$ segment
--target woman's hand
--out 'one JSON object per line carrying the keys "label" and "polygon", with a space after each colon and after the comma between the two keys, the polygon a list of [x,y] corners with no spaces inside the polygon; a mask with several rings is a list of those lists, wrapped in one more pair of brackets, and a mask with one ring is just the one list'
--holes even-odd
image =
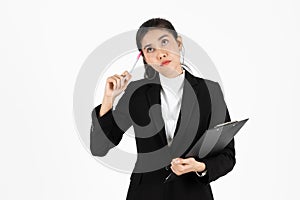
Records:
{"label": "woman's hand", "polygon": [[189,158],[185,158],[187,159],[180,158],[176,158],[172,160],[171,164],[171,168],[174,173],[179,176],[180,175],[190,172],[200,172],[204,171],[206,167],[204,163],[196,161],[193,157]]}
{"label": "woman's hand", "polygon": [[125,90],[128,84],[128,83],[132,76],[128,71],[124,71],[121,75],[116,74],[107,78],[106,84],[104,97],[107,98],[114,100],[119,94]]}
{"label": "woman's hand", "polygon": [[105,91],[103,99],[101,108],[99,114],[100,118],[102,116],[109,111],[112,107],[115,99],[119,94],[125,90],[128,84],[130,79],[131,79],[132,75],[127,72],[129,71],[125,71],[120,75],[118,75],[116,74],[107,78],[106,83]]}

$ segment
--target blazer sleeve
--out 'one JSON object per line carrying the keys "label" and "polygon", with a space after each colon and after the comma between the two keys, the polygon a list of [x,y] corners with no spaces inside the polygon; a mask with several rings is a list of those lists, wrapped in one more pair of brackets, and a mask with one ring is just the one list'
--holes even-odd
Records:
{"label": "blazer sleeve", "polygon": [[91,114],[92,120],[92,124],[90,130],[90,148],[92,155],[101,157],[106,155],[110,149],[118,145],[121,140],[124,133],[129,129],[132,124],[128,109],[130,97],[129,91],[130,86],[130,82],[124,92],[124,93],[118,102],[114,110],[110,109],[107,113],[100,117],[99,114],[102,104],[99,105],[93,109]]}
{"label": "blazer sleeve", "polygon": [[[198,177],[202,182],[209,183],[216,180],[221,177],[225,175],[232,170],[236,162],[235,156],[234,137],[227,146],[220,152],[216,155],[206,157],[201,159],[199,158],[195,159],[205,163],[207,172],[205,176],[201,177]],[[216,88],[215,93],[212,98],[216,98],[211,102],[214,102],[211,115],[211,119],[210,128],[218,124],[231,121],[228,109],[226,105],[222,91],[218,83],[214,85]]]}

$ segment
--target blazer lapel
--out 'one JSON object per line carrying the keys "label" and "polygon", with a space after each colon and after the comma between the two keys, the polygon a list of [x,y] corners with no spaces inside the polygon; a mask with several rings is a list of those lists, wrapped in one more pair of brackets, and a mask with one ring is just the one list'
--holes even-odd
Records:
{"label": "blazer lapel", "polygon": [[[199,81],[191,74],[185,69],[185,77],[183,89],[183,93],[180,112],[177,122],[173,140],[172,142],[171,149],[174,155],[181,156],[183,151],[182,147],[189,146],[195,139],[200,137],[196,135],[193,137],[186,137],[185,131],[189,127],[188,132],[193,131],[197,132],[199,120],[204,116],[204,114],[199,106],[207,106],[206,102],[205,104],[206,99],[198,98],[198,93],[201,92],[201,96],[205,97],[209,96],[207,87],[204,81]],[[154,80],[150,81],[153,83],[147,92],[147,97],[149,105],[148,104],[149,108],[155,104],[160,105],[154,109],[150,109],[149,114],[151,118],[154,122],[156,129],[159,133],[163,146],[167,145],[167,141],[163,118],[162,116],[161,103],[160,92],[162,88],[158,74]],[[196,127],[192,131],[191,127]],[[176,134],[180,131],[181,134]],[[199,117],[199,119],[193,119]]]}
{"label": "blazer lapel", "polygon": [[[171,150],[173,157],[180,157],[186,149],[192,143],[193,139],[192,137],[187,137],[186,133],[189,132],[190,134],[190,128],[194,126],[194,131],[196,134],[198,125],[194,124],[189,124],[193,122],[191,122],[191,117],[193,112],[195,112],[197,99],[198,89],[196,88],[198,84],[198,83],[194,76],[192,75],[186,70],[185,73],[185,77],[183,90],[183,94],[180,112],[180,118],[178,118],[176,132],[175,130],[174,136],[171,147]],[[189,130],[187,132],[186,130],[189,126]]]}
{"label": "blazer lapel", "polygon": [[160,83],[159,77],[160,76],[156,75],[155,79],[150,82],[152,82],[151,86],[147,92],[147,96],[149,107],[150,108],[154,105],[160,105],[155,109],[151,109],[149,110],[149,114],[154,123],[156,130],[160,136],[163,145],[164,147],[167,143],[167,141],[165,131],[164,121],[162,116],[161,103],[160,92],[162,88],[161,84]]}

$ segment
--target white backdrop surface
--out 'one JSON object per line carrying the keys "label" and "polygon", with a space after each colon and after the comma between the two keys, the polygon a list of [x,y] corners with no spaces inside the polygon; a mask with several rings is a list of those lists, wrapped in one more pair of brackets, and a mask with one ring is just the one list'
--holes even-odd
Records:
{"label": "white backdrop surface", "polygon": [[211,184],[215,199],[234,199],[238,200],[267,199],[277,200],[284,199],[299,199],[298,189],[299,171],[299,115],[300,110],[299,86],[300,6],[297,0],[207,1],[152,1],[148,2],[136,1],[39,1],[1,0],[0,5],[0,47],[1,129],[0,152],[1,161],[0,170],[0,199],[52,199],[125,199],[129,182],[129,174],[118,172],[102,165],[93,158],[82,144],[77,132],[73,116],[73,94],[75,81],[82,64],[91,52],[103,42],[117,34],[137,28],[145,21],[153,17],[162,17],[171,21],[177,30],[197,42],[208,54],[217,68],[222,79],[225,97],[232,119],[251,118],[236,137],[236,152],[237,162],[233,171]]}

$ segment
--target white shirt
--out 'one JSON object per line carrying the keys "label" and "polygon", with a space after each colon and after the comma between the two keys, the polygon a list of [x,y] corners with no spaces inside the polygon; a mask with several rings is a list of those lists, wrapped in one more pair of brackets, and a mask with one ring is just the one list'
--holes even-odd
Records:
{"label": "white shirt", "polygon": [[162,116],[164,120],[165,124],[165,128],[167,141],[169,146],[171,145],[176,127],[177,121],[178,119],[181,106],[183,90],[185,74],[185,70],[183,70],[183,73],[173,78],[169,78],[164,76],[160,74],[159,75],[162,88],[160,95],[161,96],[161,100]]}

